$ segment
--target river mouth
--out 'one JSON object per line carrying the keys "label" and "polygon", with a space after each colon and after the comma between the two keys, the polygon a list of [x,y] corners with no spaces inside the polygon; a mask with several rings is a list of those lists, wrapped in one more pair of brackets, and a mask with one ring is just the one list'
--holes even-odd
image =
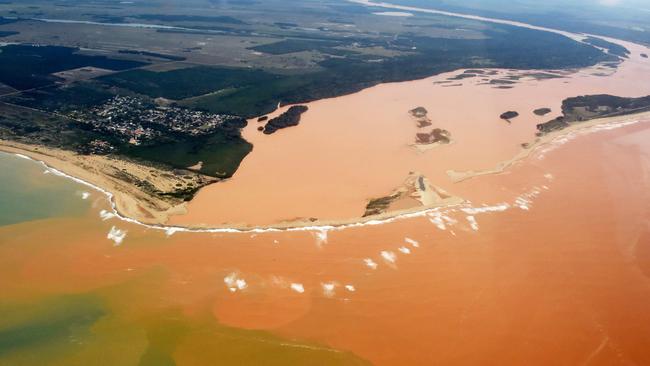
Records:
{"label": "river mouth", "polygon": [[[576,96],[603,93],[634,98],[650,95],[650,83],[638,83],[650,75],[650,62],[640,56],[648,48],[624,42],[619,42],[631,51],[630,57],[617,65],[601,64],[589,68],[573,70],[511,70],[495,69],[459,70],[420,80],[379,85],[350,95],[307,103],[309,110],[303,115],[299,125],[266,136],[257,130],[258,122],[251,120],[242,135],[255,147],[232,178],[203,188],[188,205],[186,214],[171,217],[167,224],[174,226],[201,227],[282,227],[320,223],[333,224],[365,221],[369,203],[392,195],[404,187],[410,176],[416,174],[426,179],[432,187],[458,199],[454,204],[471,197],[471,192],[458,180],[484,172],[504,170],[498,166],[518,156],[541,141],[536,126],[561,115],[562,100]],[[396,211],[420,211],[427,208],[417,196],[414,202],[411,195],[382,213],[387,216]],[[419,121],[409,112],[419,107],[428,111],[427,122]],[[443,137],[430,138],[428,133],[435,130],[441,131],[447,143],[429,143]],[[505,120],[501,118],[507,111],[516,112],[515,118]],[[270,115],[271,118],[287,109],[287,105]]]}
{"label": "river mouth", "polygon": [[[81,340],[103,339],[140,350],[147,339],[142,330],[164,325],[173,336],[177,360],[192,360],[197,353],[207,357],[223,357],[219,351],[196,352],[196,341],[213,343],[223,335],[244,341],[255,339],[308,347],[314,351],[345,350],[374,364],[389,365],[424,362],[452,364],[488,363],[501,358],[489,350],[512,346],[514,357],[548,363],[543,356],[560,335],[577,339],[552,359],[584,359],[602,342],[602,330],[609,332],[623,354],[634,356],[637,342],[647,331],[647,253],[648,191],[648,123],[642,122],[617,126],[601,124],[597,133],[565,135],[501,174],[491,174],[467,182],[476,193],[471,206],[451,207],[400,220],[339,230],[183,233],[173,235],[99,214],[108,207],[101,194],[89,189],[86,201],[72,190],[64,197],[93,205],[84,214],[0,226],[0,280],[4,301],[22,305],[35,298],[47,306],[38,311],[49,319],[60,319],[68,307],[83,320],[72,335]],[[597,357],[607,363],[621,353],[604,352]],[[624,320],[610,306],[627,308]],[[17,356],[40,347],[34,346],[13,352]],[[467,347],[478,350],[470,359],[463,351]],[[75,346],[100,354],[98,349]],[[30,305],[23,305],[24,312],[34,310]],[[59,345],[61,353],[71,346]]]}

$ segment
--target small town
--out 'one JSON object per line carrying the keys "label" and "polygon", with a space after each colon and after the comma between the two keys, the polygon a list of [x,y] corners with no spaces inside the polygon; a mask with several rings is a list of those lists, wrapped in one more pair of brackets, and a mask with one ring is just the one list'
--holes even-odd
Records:
{"label": "small town", "polygon": [[67,115],[82,123],[90,124],[96,129],[123,137],[131,144],[138,145],[146,141],[150,141],[170,132],[193,136],[209,135],[226,122],[242,118],[229,115],[214,114],[186,109],[174,106],[158,106],[139,98],[128,96],[115,96],[105,103],[89,109],[71,111]]}

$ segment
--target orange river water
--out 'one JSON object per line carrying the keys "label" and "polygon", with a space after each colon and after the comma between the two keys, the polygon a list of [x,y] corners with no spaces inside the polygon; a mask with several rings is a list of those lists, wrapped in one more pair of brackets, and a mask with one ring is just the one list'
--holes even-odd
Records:
{"label": "orange river water", "polygon": [[[361,216],[368,198],[386,196],[414,170],[467,203],[378,224],[341,229],[244,233],[171,233],[122,221],[111,215],[104,195],[88,190],[85,212],[0,225],[0,365],[148,364],[152,365],[261,364],[492,365],[650,365],[650,119],[628,117],[625,123],[602,125],[555,139],[499,174],[485,175],[453,184],[446,171],[488,170],[520,153],[522,143],[534,141],[535,125],[558,115],[563,98],[584,94],[607,93],[623,96],[650,95],[650,61],[639,56],[648,49],[624,42],[633,54],[615,70],[599,66],[567,73],[565,77],[546,80],[523,79],[511,89],[496,89],[467,78],[457,87],[434,84],[460,72],[410,82],[380,85],[349,96],[312,102],[300,125],[269,136],[259,133],[253,120],[243,134],[255,147],[231,180],[206,187],[189,206],[187,215],[173,217],[172,224],[235,224],[263,225],[312,217],[330,221]],[[407,111],[420,105],[426,108],[435,126],[450,130],[454,143],[422,152],[412,146],[417,128]],[[521,113],[510,125],[498,117],[508,109]],[[531,111],[545,106],[553,109],[551,116],[537,117]]]}
{"label": "orange river water", "polygon": [[[650,95],[650,59],[640,57],[641,53],[650,53],[648,48],[617,40],[633,53],[614,71],[601,65],[568,73],[562,78],[539,80],[524,77],[510,89],[497,89],[478,78],[453,81],[451,86],[436,83],[463,72],[459,71],[411,82],[383,84],[351,95],[308,103],[309,111],[305,113],[298,127],[284,129],[272,135],[265,135],[256,130],[259,124],[252,119],[243,136],[255,146],[252,153],[246,157],[232,179],[203,188],[189,205],[187,214],[173,217],[169,222],[174,225],[242,225],[261,226],[312,218],[327,221],[344,220],[361,216],[369,199],[387,196],[404,182],[410,172],[420,172],[434,184],[452,194],[466,198],[467,190],[451,181],[447,174],[448,170],[463,171],[492,169],[500,162],[510,159],[522,150],[521,144],[534,142],[537,124],[561,115],[561,103],[565,98],[589,94],[608,94],[630,97]],[[426,107],[434,126],[451,132],[453,143],[422,152],[412,146],[418,129],[408,111],[419,106]],[[520,115],[509,124],[498,117],[508,110],[518,111]],[[533,114],[533,109],[549,107],[554,111],[543,118]],[[528,72],[497,70],[501,76],[523,74]]]}
{"label": "orange river water", "polygon": [[[650,363],[650,312],[650,190],[650,120],[562,138],[502,173],[465,182],[483,201],[382,224],[322,232],[210,233],[176,233],[172,235],[114,219],[99,220],[99,211],[107,206],[102,194],[91,192],[88,214],[32,221],[0,227],[0,302],[29,303],[53,296],[98,293],[110,311],[70,352],[59,364],[75,364],[71,358],[98,354],[85,349],[95,343],[125,350],[116,354],[127,357],[146,337],[135,330],[169,317],[149,318],[170,308],[197,322],[217,321],[224,326],[265,331],[282,339],[328,347],[378,365],[441,364],[448,365],[642,365]],[[173,337],[173,360],[184,365],[215,363],[219,358],[209,359],[212,338],[201,330],[192,328]],[[119,244],[105,237],[112,228],[123,230],[125,236]],[[105,334],[133,327],[135,331],[112,338]],[[31,354],[41,346],[37,344],[23,350]],[[334,364],[311,359],[304,364]]]}

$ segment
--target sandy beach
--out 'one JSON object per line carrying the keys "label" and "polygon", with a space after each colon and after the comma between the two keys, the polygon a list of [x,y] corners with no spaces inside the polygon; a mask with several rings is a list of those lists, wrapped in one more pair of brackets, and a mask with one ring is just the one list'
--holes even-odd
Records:
{"label": "sandy beach", "polygon": [[[0,140],[0,151],[22,155],[43,163],[48,167],[81,180],[110,194],[115,210],[122,216],[132,218],[145,224],[159,224],[165,222],[170,215],[185,213],[185,203],[179,200],[167,199],[161,199],[139,188],[132,179],[147,181],[162,192],[173,190],[175,184],[184,181],[183,177],[170,175],[167,171],[120,159],[96,155],[80,155],[73,152],[39,146],[29,145],[4,140]],[[207,179],[207,177],[193,176],[192,180]],[[125,171],[129,176],[123,175]]]}

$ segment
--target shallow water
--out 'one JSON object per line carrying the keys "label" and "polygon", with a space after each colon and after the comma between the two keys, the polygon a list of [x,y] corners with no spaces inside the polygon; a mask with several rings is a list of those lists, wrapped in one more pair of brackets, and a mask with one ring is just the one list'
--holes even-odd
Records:
{"label": "shallow water", "polygon": [[0,210],[0,226],[19,223],[27,221],[66,216],[79,216],[85,213],[90,206],[89,201],[99,196],[98,194],[90,195],[86,188],[72,183],[67,179],[47,173],[44,167],[31,161],[0,152]]}
{"label": "shallow water", "polygon": [[[457,207],[391,223],[325,232],[299,232],[230,234],[166,233],[112,219],[102,220],[99,212],[109,206],[101,199],[84,215],[55,217],[0,227],[0,365],[89,364],[100,358],[108,364],[169,364],[188,365],[226,363],[249,364],[361,364],[366,361],[379,365],[430,364],[461,365],[650,364],[650,315],[647,311],[650,294],[650,123],[644,122],[580,136],[541,151],[503,173],[461,183],[473,206]],[[125,238],[118,244],[106,236],[112,230],[122,230]],[[76,184],[69,184],[72,198],[83,201],[75,195]],[[31,189],[32,185],[17,185],[18,191]]]}

